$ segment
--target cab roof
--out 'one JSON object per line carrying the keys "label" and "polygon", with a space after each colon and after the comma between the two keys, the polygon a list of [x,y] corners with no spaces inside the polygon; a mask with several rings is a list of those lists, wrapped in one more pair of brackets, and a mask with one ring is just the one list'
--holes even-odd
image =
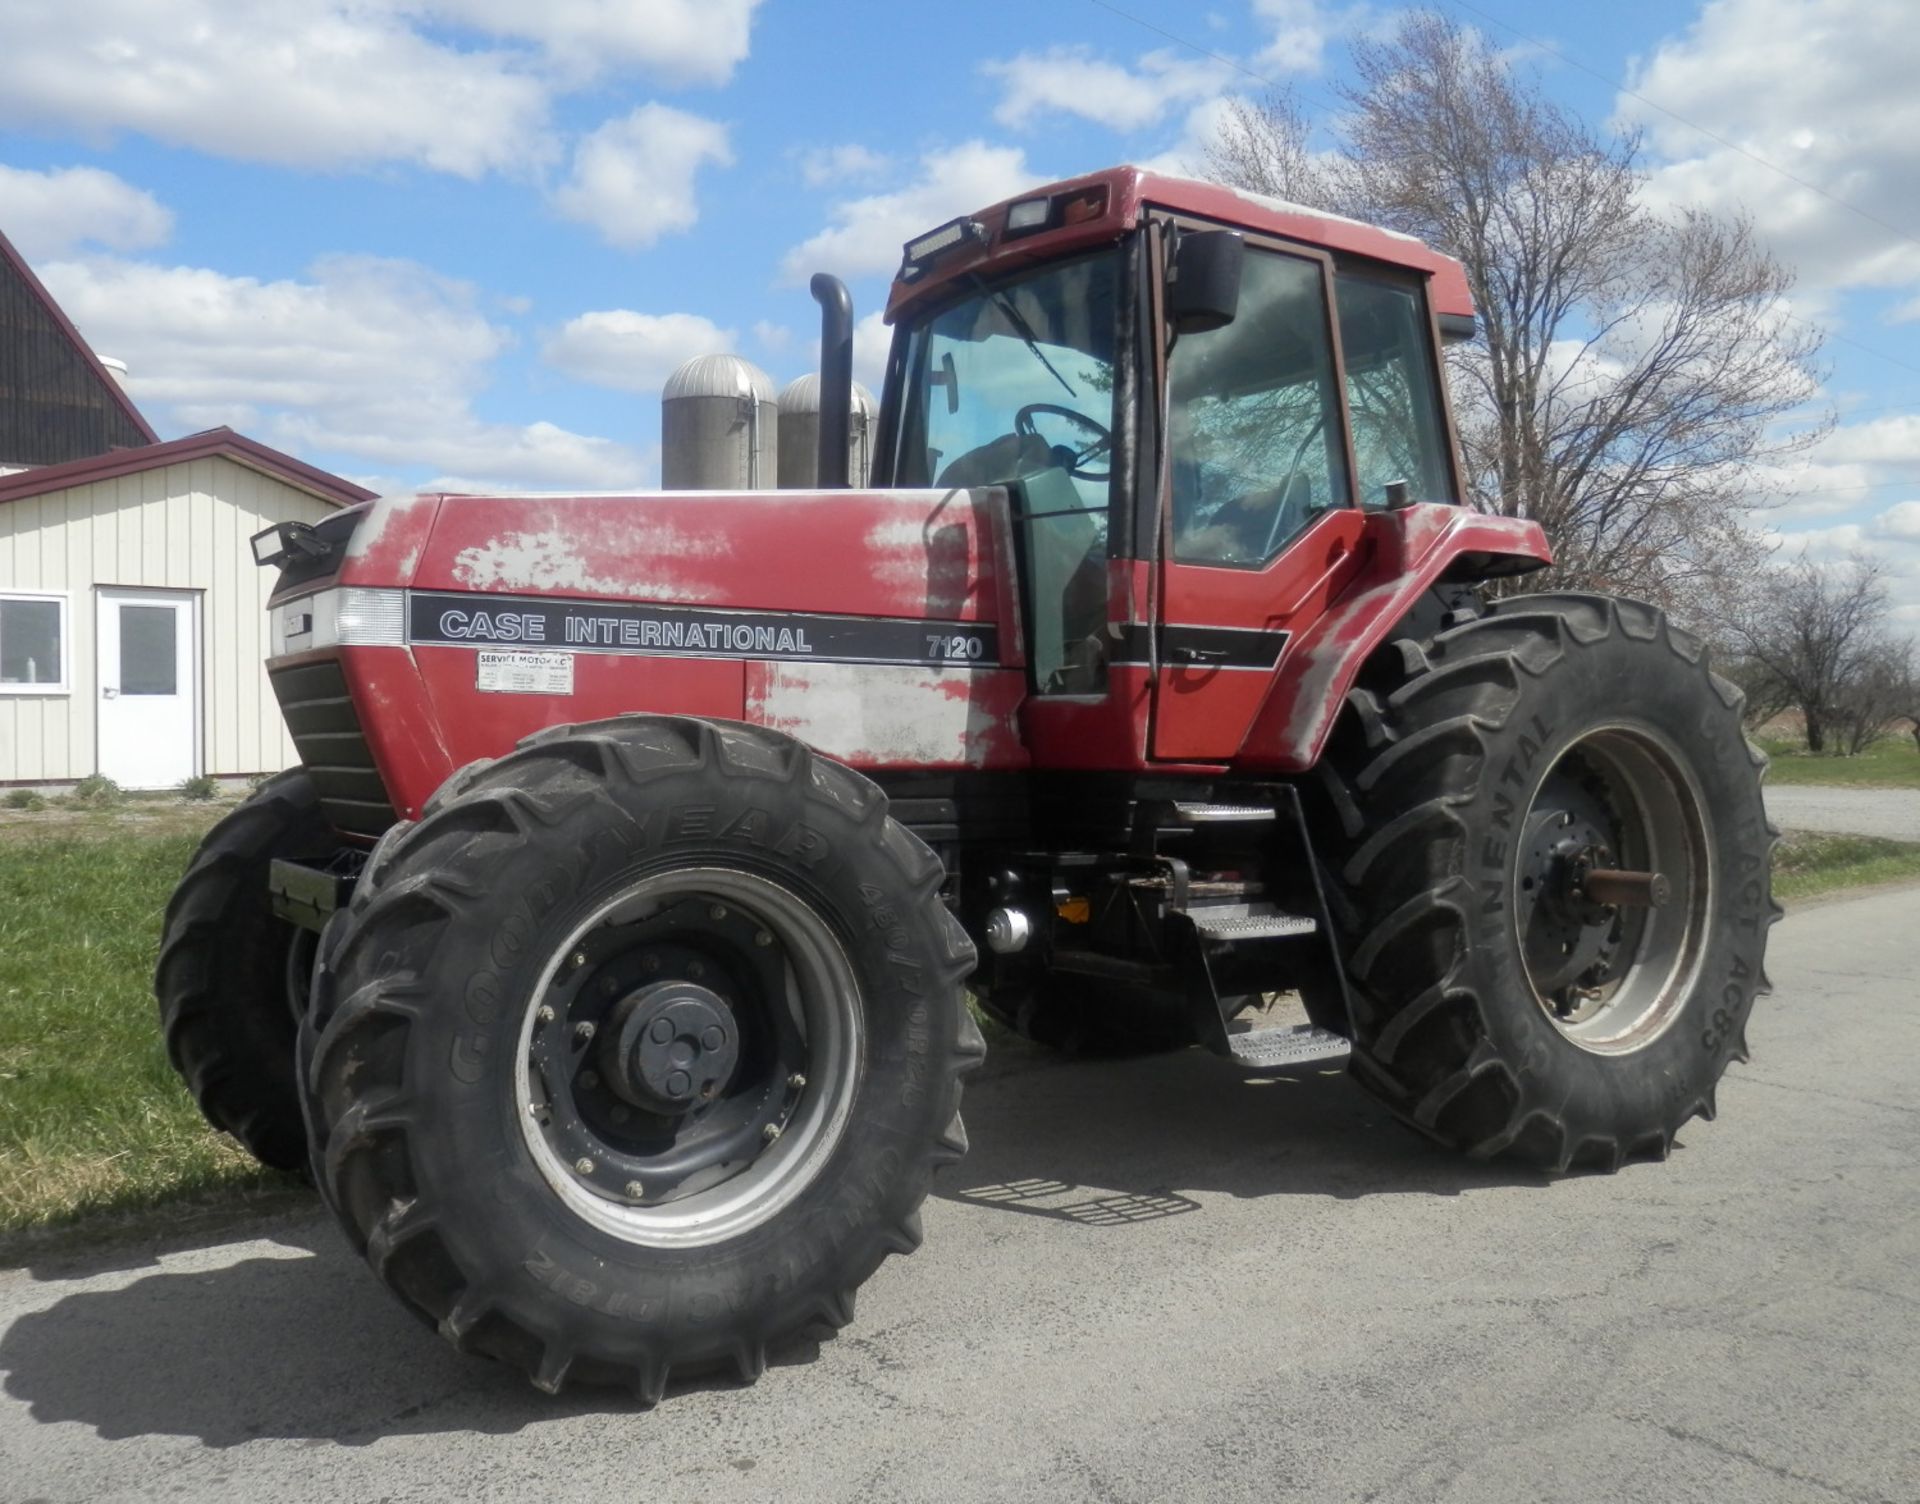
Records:
{"label": "cab roof", "polygon": [[[983,232],[945,254],[914,277],[896,276],[885,313],[889,323],[959,274],[992,266],[996,272],[1118,238],[1141,221],[1148,209],[1164,210],[1402,268],[1426,277],[1434,313],[1472,318],[1473,306],[1462,264],[1410,236],[1309,207],[1212,183],[1124,165],[1030,189],[967,217]],[[1075,223],[1007,239],[1004,234],[1009,206],[1028,200],[1076,195],[1106,187],[1105,210]]]}

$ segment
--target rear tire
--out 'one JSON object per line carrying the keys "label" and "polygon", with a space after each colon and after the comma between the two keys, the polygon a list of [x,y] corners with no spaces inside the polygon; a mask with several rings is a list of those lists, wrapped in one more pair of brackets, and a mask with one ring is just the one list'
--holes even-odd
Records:
{"label": "rear tire", "polygon": [[[1666,1155],[1681,1124],[1714,1114],[1715,1086],[1731,1060],[1747,1058],[1745,1027],[1756,995],[1768,990],[1762,963],[1768,929],[1779,912],[1769,893],[1772,830],[1760,796],[1765,759],[1744,741],[1739,691],[1710,671],[1703,648],[1650,605],[1562,593],[1502,600],[1424,642],[1400,641],[1368,665],[1319,768],[1319,844],[1337,878],[1329,895],[1353,987],[1355,1076],[1404,1120],[1435,1139],[1483,1157],[1503,1153],[1552,1172]],[[1667,907],[1603,911],[1575,897],[1573,846],[1614,854],[1603,865],[1670,869],[1676,893]]]}
{"label": "rear tire", "polygon": [[168,1056],[210,1124],[236,1138],[257,1160],[275,1169],[305,1172],[307,1151],[295,1074],[296,1011],[303,1011],[313,936],[278,918],[272,910],[267,875],[272,859],[322,858],[339,844],[303,769],[277,775],[208,832],[167,905],[154,984]]}
{"label": "rear tire", "polygon": [[[985,1052],[963,1000],[974,949],[939,898],[944,869],[928,848],[888,816],[885,796],[868,780],[771,731],[682,717],[634,716],[541,732],[505,758],[458,773],[413,825],[390,832],[325,937],[300,1053],[317,1181],[348,1235],[400,1301],[463,1349],[521,1367],[539,1388],[617,1384],[654,1403],[673,1374],[722,1367],[751,1382],[771,1346],[851,1320],[855,1291],[887,1254],[912,1252],[933,1168],[963,1155],[959,1079]],[[683,1052],[646,1074],[647,1039]]]}

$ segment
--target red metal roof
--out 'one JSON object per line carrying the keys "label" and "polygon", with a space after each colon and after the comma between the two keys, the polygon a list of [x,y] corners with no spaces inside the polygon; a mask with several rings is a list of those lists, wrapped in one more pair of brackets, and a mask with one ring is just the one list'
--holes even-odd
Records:
{"label": "red metal roof", "polygon": [[[1210,183],[1151,172],[1135,166],[1121,166],[1029,190],[971,215],[986,231],[986,242],[946,254],[921,277],[894,283],[888,302],[888,322],[936,287],[991,260],[997,268],[1050,257],[1074,247],[1113,240],[1137,224],[1144,208],[1152,206],[1403,267],[1428,276],[1430,301],[1438,313],[1472,316],[1473,304],[1462,264],[1412,237],[1314,209]],[[1108,191],[1106,211],[1094,219],[1002,243],[998,240],[1010,203],[1105,185]]]}
{"label": "red metal roof", "polygon": [[121,384],[107,369],[23,257],[4,234],[0,231],[0,256],[12,265],[76,352],[92,369],[100,382],[149,442],[159,443],[158,435],[141,413]]}
{"label": "red metal roof", "polygon": [[71,487],[205,458],[223,457],[286,482],[335,505],[344,506],[373,499],[377,493],[314,467],[223,426],[177,439],[136,448],[114,450],[88,459],[30,469],[0,477],[0,504]]}

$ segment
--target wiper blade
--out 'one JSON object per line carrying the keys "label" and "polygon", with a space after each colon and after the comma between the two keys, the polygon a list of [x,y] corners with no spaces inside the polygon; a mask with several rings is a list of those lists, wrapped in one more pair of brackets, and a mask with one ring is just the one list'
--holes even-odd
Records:
{"label": "wiper blade", "polygon": [[989,289],[977,273],[968,273],[971,281],[1007,319],[1028,349],[1069,395],[1077,400],[1077,393],[1047,358],[1040,348],[1030,324],[1003,292]]}

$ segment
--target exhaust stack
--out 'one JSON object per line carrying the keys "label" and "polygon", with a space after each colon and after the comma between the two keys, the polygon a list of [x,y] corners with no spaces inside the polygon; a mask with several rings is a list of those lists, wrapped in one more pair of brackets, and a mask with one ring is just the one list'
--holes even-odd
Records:
{"label": "exhaust stack", "polygon": [[811,278],[810,291],[821,306],[821,379],[819,401],[817,484],[824,489],[846,489],[849,484],[849,462],[851,430],[853,314],[850,296],[844,282],[828,273],[818,273]]}

